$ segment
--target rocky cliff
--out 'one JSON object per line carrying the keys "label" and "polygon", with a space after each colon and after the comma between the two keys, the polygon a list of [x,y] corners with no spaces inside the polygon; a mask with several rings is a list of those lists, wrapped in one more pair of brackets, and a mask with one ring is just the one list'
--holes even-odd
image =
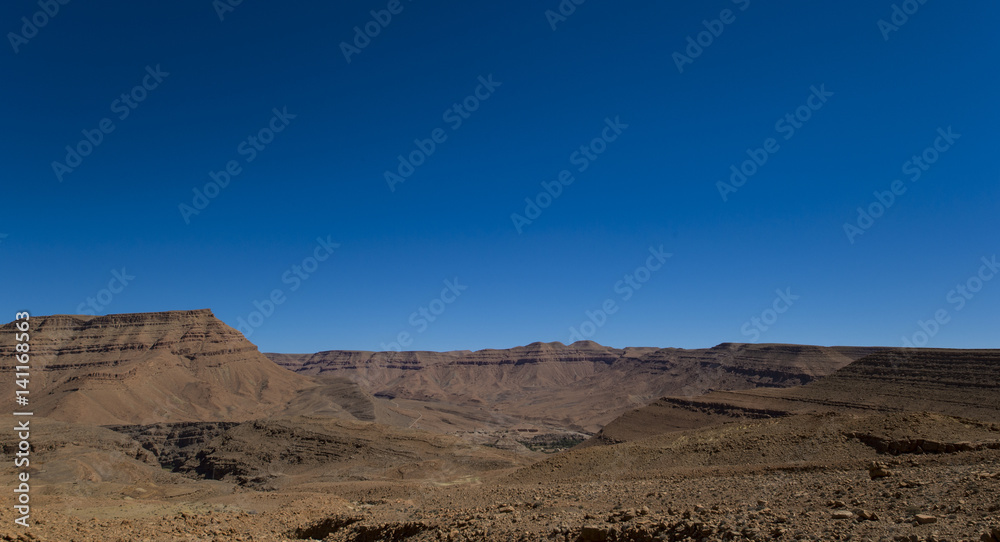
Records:
{"label": "rocky cliff", "polygon": [[[242,420],[270,416],[286,410],[297,398],[318,385],[312,379],[282,369],[262,355],[244,336],[215,318],[210,309],[101,316],[31,316],[29,323],[31,365],[28,408],[37,415],[67,421],[97,424],[130,423],[151,423],[165,421]],[[12,322],[0,327],[0,358],[13,359],[15,334]],[[14,378],[4,378],[0,390],[5,397],[13,395]],[[315,404],[315,408],[334,415],[343,413],[337,405]]]}
{"label": "rocky cliff", "polygon": [[[830,373],[877,349],[865,347],[827,347],[777,344],[722,344],[713,348],[692,350],[648,347],[610,348],[588,340],[570,344],[538,342],[510,349],[489,349],[477,351],[419,352],[326,351],[313,354],[265,354],[280,365],[303,374],[344,376],[376,395],[419,410],[419,405],[443,404],[473,408],[538,426],[592,432],[621,413],[665,395],[698,395],[712,389],[746,389],[760,386],[783,387],[803,384]],[[425,412],[424,424],[432,423],[433,416]]]}
{"label": "rocky cliff", "polygon": [[716,391],[697,397],[663,397],[645,406],[628,412],[608,423],[588,445],[630,441],[660,434],[721,424],[731,421],[781,417],[802,414],[846,413],[857,416],[873,412],[887,413],[922,412],[979,420],[985,422],[1000,422],[1000,350],[922,349],[887,349],[871,353],[827,376],[803,386],[781,389],[756,389]]}

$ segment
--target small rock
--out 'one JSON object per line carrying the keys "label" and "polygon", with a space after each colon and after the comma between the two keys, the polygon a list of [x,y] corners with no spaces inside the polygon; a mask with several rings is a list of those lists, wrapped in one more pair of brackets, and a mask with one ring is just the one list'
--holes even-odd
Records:
{"label": "small rock", "polygon": [[583,526],[580,535],[580,540],[590,542],[605,542],[608,537],[608,531],[603,528],[595,526]]}
{"label": "small rock", "polygon": [[874,479],[892,476],[893,472],[888,469],[885,464],[878,462],[872,462],[868,467],[870,478]]}
{"label": "small rock", "polygon": [[915,514],[914,517],[915,522],[919,525],[935,523],[937,522],[937,518],[935,516],[926,514]]}
{"label": "small rock", "polygon": [[863,520],[872,521],[879,521],[879,518],[877,514],[868,510],[863,509],[857,512],[858,517]]}
{"label": "small rock", "polygon": [[854,513],[850,511],[846,510],[836,510],[831,513],[831,519],[850,519],[854,517]]}

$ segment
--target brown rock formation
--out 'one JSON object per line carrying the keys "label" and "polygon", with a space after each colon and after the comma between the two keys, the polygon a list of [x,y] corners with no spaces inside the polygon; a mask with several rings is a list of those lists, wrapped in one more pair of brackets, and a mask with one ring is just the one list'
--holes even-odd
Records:
{"label": "brown rock formation", "polygon": [[[397,352],[327,351],[314,354],[265,354],[280,365],[305,375],[343,375],[377,396],[390,398],[415,410],[437,404],[483,409],[544,427],[593,432],[623,412],[665,395],[697,396],[711,389],[745,389],[759,386],[782,387],[802,384],[828,374],[877,349],[862,347],[829,347],[771,344],[750,345],[726,343],[707,349],[610,348],[588,340],[570,344],[537,342],[517,348],[442,352]],[[424,424],[434,423],[431,419],[423,419]]]}
{"label": "brown rock formation", "polygon": [[741,419],[770,418],[806,413],[843,412],[851,413],[880,412],[929,412],[995,422],[1000,420],[1000,350],[916,349],[883,349],[864,357],[824,378],[803,386],[784,389],[764,389],[717,391],[698,397],[663,397],[646,406],[626,413],[606,425],[591,444],[629,441],[679,430],[709,426]]}
{"label": "brown rock formation", "polygon": [[[92,424],[151,423],[162,421],[238,420],[272,416],[287,409],[301,395],[319,386],[310,378],[292,373],[274,365],[237,331],[217,320],[209,310],[95,316],[34,316],[29,321],[31,366],[29,390],[30,408],[36,415],[60,420]],[[8,360],[14,351],[13,323],[0,327],[0,356]],[[345,413],[340,406],[319,400],[312,408],[335,416]],[[0,390],[5,396],[13,396],[14,379],[3,379]]]}

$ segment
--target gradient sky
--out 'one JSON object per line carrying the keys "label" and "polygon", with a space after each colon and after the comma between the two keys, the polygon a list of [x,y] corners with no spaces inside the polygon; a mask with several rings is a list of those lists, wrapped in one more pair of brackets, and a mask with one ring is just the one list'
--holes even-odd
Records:
{"label": "gradient sky", "polygon": [[[902,345],[904,337],[937,347],[1000,347],[1000,283],[982,261],[1000,253],[997,72],[999,4],[929,0],[892,29],[893,2],[846,1],[585,2],[558,20],[559,1],[474,3],[451,1],[244,2],[220,16],[211,0],[148,3],[70,2],[49,18],[36,1],[10,0],[0,7],[6,50],[0,51],[4,212],[0,219],[3,322],[16,312],[101,314],[208,308],[229,325],[242,326],[262,351],[308,352],[326,349],[386,350],[405,332],[413,350],[481,349],[585,337],[607,345],[706,347],[722,342],[786,342],[831,345]],[[407,180],[390,187],[383,175],[437,130],[443,140]],[[518,233],[512,219],[567,169],[574,180]],[[718,185],[772,137],[768,160],[724,201]],[[906,190],[858,236],[844,232],[897,178]],[[57,175],[53,167],[107,118],[112,128],[73,171]],[[196,215],[181,212],[231,160],[241,171]],[[659,247],[672,255],[629,296],[625,280]],[[274,108],[294,115],[253,158],[245,141],[271,124]],[[343,45],[368,23],[379,34],[345,58]],[[910,160],[936,144],[943,148],[915,181]],[[478,108],[456,127],[454,106],[479,91]],[[310,262],[320,239],[339,245],[325,262]],[[579,149],[604,133],[616,139],[597,143],[584,171]],[[252,314],[276,289],[282,302],[267,316]],[[770,313],[780,290],[797,297],[785,311]],[[678,59],[701,32],[702,47],[678,68]],[[132,110],[117,101],[145,81]],[[403,8],[384,25],[372,19],[388,7]],[[806,122],[775,124],[797,110]],[[420,308],[441,312],[423,325]],[[460,295],[441,291],[457,277]],[[33,33],[21,18],[46,22]],[[606,131],[606,118],[628,126]],[[949,126],[959,139],[937,139]],[[833,94],[809,99],[814,87]]]}

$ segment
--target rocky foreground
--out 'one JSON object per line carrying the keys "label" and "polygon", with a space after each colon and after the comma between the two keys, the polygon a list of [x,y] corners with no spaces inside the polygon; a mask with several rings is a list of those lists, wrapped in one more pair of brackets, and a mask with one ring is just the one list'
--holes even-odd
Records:
{"label": "rocky foreground", "polygon": [[[611,349],[591,343],[538,343],[505,351],[410,353],[403,359],[380,359],[381,353],[334,352],[297,356],[271,355],[290,370],[280,367],[206,310],[137,315],[33,317],[32,356],[39,369],[32,376],[29,465],[14,465],[19,442],[0,441],[0,477],[14,483],[20,474],[31,474],[30,528],[15,524],[14,491],[0,495],[0,540],[103,541],[457,541],[461,540],[630,541],[1000,541],[1000,350],[968,350],[823,348],[791,345],[720,345],[709,350]],[[8,332],[0,333],[0,357],[13,354]]]}
{"label": "rocky foreground", "polygon": [[749,540],[1000,541],[1000,453],[996,449],[973,452],[891,458],[877,465],[845,469],[699,469],[650,480],[616,479],[614,473],[583,483],[537,484],[466,480],[451,485],[360,483],[330,485],[321,491],[235,492],[198,501],[120,496],[79,497],[48,494],[37,507],[36,526],[28,536],[11,528],[10,506],[5,506],[2,540],[105,541],[244,541],[311,540],[346,541],[404,540],[539,540],[562,541]]}
{"label": "rocky foreground", "polygon": [[[341,447],[338,460],[326,467],[313,462],[329,452],[313,443],[328,442],[347,427],[341,422],[321,433],[298,430],[290,442],[286,432],[304,421],[239,425],[204,445],[208,457],[222,457],[244,466],[215,480],[198,471],[151,473],[149,453],[176,462],[180,450],[150,446],[139,449],[120,432],[103,446],[124,450],[112,464],[100,463],[77,442],[78,462],[62,445],[37,476],[55,482],[37,488],[32,530],[14,530],[10,504],[3,507],[4,527],[0,539],[77,541],[176,540],[313,540],[346,541],[407,540],[693,541],[760,540],[991,541],[1000,520],[1000,425],[927,413],[885,415],[809,415],[727,424],[612,445],[583,447],[522,466],[502,466],[497,460],[508,455],[492,456],[442,440],[421,441],[424,457],[407,466],[391,448],[403,435],[384,435],[395,440],[379,447],[368,445],[361,463]],[[438,445],[473,453],[479,467],[458,469],[430,451]],[[370,467],[389,454],[398,458],[379,471]],[[268,463],[251,464],[247,458],[270,458]],[[219,448],[221,442],[235,443],[226,451]],[[250,445],[257,451],[240,455]]]}

